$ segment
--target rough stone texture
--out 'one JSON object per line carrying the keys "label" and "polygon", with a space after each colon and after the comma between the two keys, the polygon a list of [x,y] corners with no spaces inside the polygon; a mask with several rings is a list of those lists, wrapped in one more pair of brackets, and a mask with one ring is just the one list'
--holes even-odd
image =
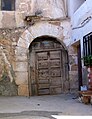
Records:
{"label": "rough stone texture", "polygon": [[1,64],[1,68],[0,68],[2,73],[0,74],[1,76],[0,77],[3,78],[1,77],[5,74],[3,73],[8,74],[9,78],[10,76],[10,81],[12,82],[14,77],[13,76],[13,71],[11,63],[11,59],[10,61],[11,57],[10,58],[9,54],[8,50],[10,50],[6,48],[6,49],[1,46],[0,47],[0,51],[1,55],[0,60]]}
{"label": "rough stone texture", "polygon": [[[8,28],[8,29],[3,28],[1,29],[0,30],[0,44],[1,46],[2,40],[6,40],[2,42],[11,42],[12,43],[13,42],[17,42],[18,41],[20,36],[24,30],[24,28],[11,28],[13,29]],[[6,44],[5,43],[5,45],[6,45]]]}
{"label": "rough stone texture", "polygon": [[28,64],[27,62],[16,62],[16,68],[15,66],[14,71],[23,72],[21,71],[26,72],[27,72],[27,68]]}
{"label": "rough stone texture", "polygon": [[78,81],[78,65],[77,56],[77,52],[76,48],[75,48],[71,46],[69,48],[68,46],[69,56],[69,71],[70,69],[69,73],[69,77],[70,87],[70,91],[74,93],[78,93],[78,84],[79,86]]}
{"label": "rough stone texture", "polygon": [[3,74],[2,79],[0,82],[0,95],[7,96],[14,96],[18,95],[17,86],[14,82],[10,82],[10,80],[8,76],[4,76]]}
{"label": "rough stone texture", "polygon": [[78,71],[78,65],[75,64],[71,66],[71,71]]}
{"label": "rough stone texture", "polygon": [[15,61],[18,62],[27,62],[28,58],[27,60],[27,55],[22,55],[22,58],[21,55],[16,55]]}
{"label": "rough stone texture", "polygon": [[41,1],[37,0],[16,0],[16,11],[0,11],[0,28],[6,28],[21,27],[25,26],[25,21],[24,23],[25,16],[36,15],[36,16],[40,16],[52,19],[63,18],[65,18],[67,13],[65,12],[67,12],[66,7],[66,2],[65,4],[64,0],[59,1],[61,0],[59,0],[55,1],[51,0],[46,1],[48,0],[39,0]]}
{"label": "rough stone texture", "polygon": [[62,27],[51,24],[51,21],[49,24],[46,20],[46,22],[40,22],[36,24],[32,27],[28,27],[30,28],[28,29],[30,33],[31,33],[34,38],[38,38],[36,37],[47,35],[59,38],[61,38],[62,40],[63,36],[63,28]]}
{"label": "rough stone texture", "polygon": [[[6,12],[1,13],[3,14],[3,17],[1,23],[2,21],[3,27],[3,28],[7,27],[5,28],[14,27],[15,27],[16,23],[15,25],[15,19],[14,12],[13,12],[10,14]],[[7,22],[6,23],[6,21],[7,21]]]}
{"label": "rough stone texture", "polygon": [[24,84],[28,84],[28,72],[23,71],[25,72],[19,71],[21,72],[15,72],[16,80],[15,81],[17,85]]}
{"label": "rough stone texture", "polygon": [[23,13],[16,11],[15,14],[15,23],[13,23],[17,26],[15,27],[21,27],[25,26],[24,21],[24,17]]}
{"label": "rough stone texture", "polygon": [[[6,45],[10,43],[11,45],[10,44],[11,48],[10,48],[12,52],[10,52],[11,56],[11,59],[10,59],[15,76],[14,77],[16,84],[19,85],[18,88],[18,94],[21,95],[27,95],[22,92],[22,84],[24,87],[24,83],[26,85],[28,82],[28,74],[22,72],[27,72],[28,70],[28,61],[27,57],[28,53],[28,49],[30,45],[31,42],[36,38],[40,36],[42,36],[46,35],[58,38],[58,39],[62,41],[60,42],[64,45],[65,49],[67,49],[64,43],[63,42],[63,41],[65,37],[66,36],[63,36],[65,29],[66,31],[66,26],[63,26],[64,23],[60,22],[61,21],[55,22],[57,21],[48,22],[44,21],[44,22],[39,21],[41,22],[34,23],[36,24],[28,28],[28,30],[21,29],[17,29],[11,30],[13,29],[5,30],[1,30],[1,38],[9,39],[8,41],[6,40],[8,43],[6,43],[4,39],[2,42],[5,46]],[[66,23],[69,24],[69,21],[64,22]],[[64,86],[66,88],[68,85],[69,88],[69,86],[70,85],[66,84],[67,86]],[[69,30],[70,28],[70,26],[68,25]],[[67,35],[68,31],[68,29],[66,33]],[[24,92],[28,90],[24,89],[25,90]],[[22,35],[19,34],[23,33],[22,34]],[[69,36],[66,37],[69,38]]]}
{"label": "rough stone texture", "polygon": [[27,13],[28,14],[32,12],[32,8],[34,0],[32,3],[32,0],[17,0],[16,3],[16,8],[18,12]]}
{"label": "rough stone texture", "polygon": [[70,79],[69,77],[70,81],[70,91],[76,93],[77,93],[78,89],[78,72],[74,71],[71,72],[70,70],[69,75],[70,73]]}
{"label": "rough stone texture", "polygon": [[38,1],[40,0],[35,0],[34,3],[34,11],[32,11],[36,14],[41,15],[45,17],[54,18],[58,18],[65,17],[65,11],[66,11],[64,7],[64,1],[62,0],[61,1],[59,0],[55,1],[51,0],[46,1],[48,0],[42,0]]}
{"label": "rough stone texture", "polygon": [[9,52],[7,52],[11,50],[9,49],[6,48],[6,49],[2,46],[0,46],[0,95],[8,96],[6,95],[10,96],[13,95],[17,95],[17,85],[15,84],[14,77],[14,73],[11,63],[11,57],[9,56]]}
{"label": "rough stone texture", "polygon": [[19,94],[17,92],[17,85],[13,82],[15,82],[15,74],[13,65],[14,63],[12,62],[16,61],[15,58],[15,54],[14,49],[17,43],[18,39],[20,35],[23,30],[21,29],[0,29],[0,95],[15,95]]}
{"label": "rough stone texture", "polygon": [[23,96],[29,96],[29,92],[28,85],[19,85],[18,88],[18,95]]}

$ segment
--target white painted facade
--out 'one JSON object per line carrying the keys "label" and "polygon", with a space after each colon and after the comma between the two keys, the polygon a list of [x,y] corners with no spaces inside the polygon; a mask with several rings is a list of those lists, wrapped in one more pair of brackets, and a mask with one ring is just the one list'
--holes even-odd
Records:
{"label": "white painted facade", "polygon": [[[76,47],[78,44],[79,42],[81,46],[81,57],[83,57],[83,37],[91,32],[92,32],[92,7],[91,3],[92,1],[90,0],[83,0],[85,1],[81,0],[76,0],[77,1],[73,0],[70,0],[70,3],[72,4],[69,5],[71,9],[70,10],[69,14],[71,19],[72,32],[71,39],[71,46]],[[83,82],[87,82],[86,78],[87,80],[87,75],[86,66],[85,68],[83,61],[82,64],[82,80],[84,80]],[[80,1],[79,3],[77,2]],[[75,4],[75,3],[76,3],[76,7]],[[71,6],[74,5],[73,7]],[[86,85],[85,83],[83,84]],[[74,9],[75,8],[75,11]]]}
{"label": "white painted facade", "polygon": [[73,15],[79,8],[85,1],[86,0],[68,0],[68,14],[71,18]]}
{"label": "white painted facade", "polygon": [[[71,19],[72,32],[71,39],[71,44],[73,44],[80,40],[81,44],[81,49],[83,49],[82,42],[83,44],[82,40],[83,42],[83,36],[84,36],[91,32],[92,30],[92,26],[91,28],[92,22],[92,5],[90,4],[91,2],[91,0],[85,0],[87,1],[83,0],[85,1],[82,0],[77,4],[75,1],[71,0],[68,1],[70,1],[69,10],[69,15]],[[75,2],[76,3],[76,7],[75,4]],[[78,8],[77,10],[75,9]],[[77,1],[78,3],[78,0]],[[81,7],[78,7],[79,6]]]}

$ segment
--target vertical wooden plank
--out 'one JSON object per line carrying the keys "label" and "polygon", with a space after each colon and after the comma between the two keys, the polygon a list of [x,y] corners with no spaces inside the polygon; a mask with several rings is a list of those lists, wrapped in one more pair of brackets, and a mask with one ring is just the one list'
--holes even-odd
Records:
{"label": "vertical wooden plank", "polygon": [[61,75],[60,79],[62,80],[60,80],[61,86],[61,92],[63,92],[63,86],[64,88],[63,84],[64,86],[63,82],[64,84],[62,76],[63,75],[63,71],[62,64],[63,66],[62,57],[62,50],[60,50],[60,69]]}
{"label": "vertical wooden plank", "polygon": [[39,92],[38,91],[38,57],[36,51],[35,54],[35,77],[37,88],[37,96]]}
{"label": "vertical wooden plank", "polygon": [[30,69],[30,64],[29,59],[30,61],[29,55],[29,51],[27,55],[28,59],[28,85],[29,95],[30,98],[31,94],[31,82]]}

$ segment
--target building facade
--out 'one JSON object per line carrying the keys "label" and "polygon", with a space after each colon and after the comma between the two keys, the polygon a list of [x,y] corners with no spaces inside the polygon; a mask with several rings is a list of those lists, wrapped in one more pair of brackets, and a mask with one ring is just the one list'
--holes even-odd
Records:
{"label": "building facade", "polygon": [[[77,4],[75,5],[73,0],[70,0],[70,3],[73,3],[69,5],[71,6],[70,7],[72,6],[70,5],[74,4],[74,8],[73,9],[71,8],[70,16],[71,16],[72,31],[71,42],[71,46],[73,46],[76,50],[77,48],[78,59],[79,63],[78,64],[78,70],[79,68],[78,73],[79,87],[83,86],[81,85],[87,85],[85,86],[90,87],[88,86],[89,82],[88,79],[88,75],[87,66],[84,61],[80,59],[85,56],[86,58],[89,54],[89,56],[92,56],[92,36],[91,38],[92,29],[91,24],[92,26],[92,7],[90,3],[91,3],[91,0],[85,0],[77,1]],[[92,77],[91,77],[90,82],[92,78]]]}
{"label": "building facade", "polygon": [[0,95],[17,95],[30,96],[35,95],[56,94],[63,93],[70,92],[68,91],[74,92],[78,91],[78,66],[76,49],[72,46],[71,45],[71,33],[72,33],[70,17],[72,12],[69,12],[69,1],[65,0],[11,0],[7,1],[3,0],[0,0],[0,9],[1,7],[0,16]]}

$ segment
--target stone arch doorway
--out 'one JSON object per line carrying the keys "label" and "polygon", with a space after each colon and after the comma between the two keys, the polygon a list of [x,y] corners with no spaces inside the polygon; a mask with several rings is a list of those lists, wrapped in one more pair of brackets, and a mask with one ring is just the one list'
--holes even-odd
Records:
{"label": "stone arch doorway", "polygon": [[49,95],[53,94],[57,94],[62,93],[66,91],[68,91],[69,87],[68,74],[68,55],[67,51],[64,47],[56,38],[48,36],[42,36],[34,39],[34,41],[30,44],[29,51],[29,84],[30,95],[45,95],[49,94]]}
{"label": "stone arch doorway", "polygon": [[[29,52],[29,48],[34,41],[37,41],[37,38],[41,38],[41,36],[47,36],[51,38],[52,37],[54,37],[55,40],[59,42],[60,42],[63,47],[64,50],[61,50],[66,52],[67,50],[68,50],[66,46],[63,41],[64,41],[64,31],[62,26],[56,25],[50,22],[44,21],[42,22],[38,22],[34,25],[29,27],[25,30],[24,31],[21,35],[17,42],[15,50],[15,56],[16,62],[15,60],[14,64],[13,68],[14,66],[15,77],[15,81],[18,86],[18,95],[29,96],[33,95],[31,90],[32,89],[31,85],[30,76],[28,75],[31,75],[30,71],[32,71],[28,68],[30,68],[28,62],[32,59],[33,56],[34,58],[34,55],[30,57],[30,60],[29,60],[28,56]],[[69,82],[68,73],[62,73],[63,75],[63,81],[64,83],[62,84],[63,90],[62,92],[67,91],[69,88]],[[63,72],[67,72],[68,68],[67,61],[63,59]],[[68,55],[64,56],[67,57],[67,56]],[[64,53],[66,54],[68,53]],[[31,53],[31,50],[30,51]],[[68,75],[65,75],[66,74]]]}

